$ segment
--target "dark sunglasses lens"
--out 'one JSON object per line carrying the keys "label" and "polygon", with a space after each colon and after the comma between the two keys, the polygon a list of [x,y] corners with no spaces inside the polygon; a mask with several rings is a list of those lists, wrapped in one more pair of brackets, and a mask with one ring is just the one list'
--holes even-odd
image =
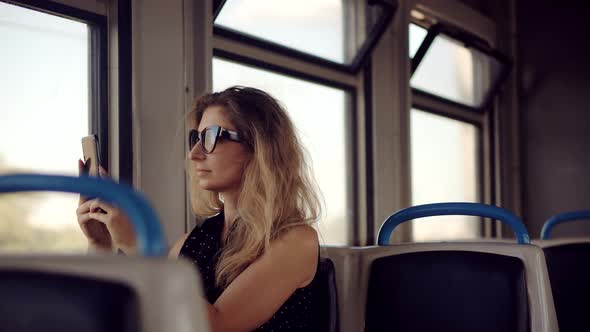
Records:
{"label": "dark sunglasses lens", "polygon": [[203,146],[204,150],[208,153],[212,152],[213,149],[215,145],[217,136],[217,130],[211,128],[205,130],[205,133],[203,141]]}
{"label": "dark sunglasses lens", "polygon": [[198,142],[199,138],[199,134],[197,130],[191,130],[189,133],[189,150],[192,150],[194,147]]}

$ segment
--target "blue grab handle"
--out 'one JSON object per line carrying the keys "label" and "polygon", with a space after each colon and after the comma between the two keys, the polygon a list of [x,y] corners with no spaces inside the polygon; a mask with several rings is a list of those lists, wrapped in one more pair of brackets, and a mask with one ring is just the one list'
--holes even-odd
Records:
{"label": "blue grab handle", "polygon": [[51,175],[27,174],[19,174],[15,175],[0,175],[0,193],[22,192],[29,191],[48,191],[78,193],[91,197],[97,197],[120,208],[126,212],[134,227],[137,235],[139,253],[148,256],[159,256],[165,254],[165,243],[159,219],[147,199],[140,193],[136,191],[130,186],[105,179],[84,176],[78,177]]}
{"label": "blue grab handle", "polygon": [[577,220],[590,219],[590,210],[581,210],[579,211],[574,211],[562,213],[556,215],[547,220],[544,224],[542,228],[541,234],[540,236],[541,240],[545,240],[549,239],[551,232],[555,225],[559,224],[564,222]]}
{"label": "blue grab handle", "polygon": [[404,209],[399,211],[387,218],[380,228],[378,236],[378,245],[388,245],[393,230],[400,224],[410,220],[426,217],[448,215],[465,215],[486,217],[499,220],[511,226],[515,234],[519,244],[529,244],[530,240],[528,232],[525,226],[517,216],[507,210],[494,206],[477,203],[473,203],[452,202],[450,203],[439,203],[420,205]]}

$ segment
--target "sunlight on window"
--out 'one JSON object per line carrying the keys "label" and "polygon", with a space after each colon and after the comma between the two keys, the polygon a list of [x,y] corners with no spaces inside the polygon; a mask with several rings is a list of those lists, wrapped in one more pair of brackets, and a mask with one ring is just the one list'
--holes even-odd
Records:
{"label": "sunlight on window", "polygon": [[213,91],[219,91],[234,85],[243,85],[258,88],[267,92],[280,101],[286,108],[299,133],[302,142],[310,154],[316,180],[325,199],[324,219],[320,223],[319,228],[323,242],[333,245],[342,245],[347,244],[349,222],[351,218],[347,183],[350,177],[350,169],[347,159],[348,148],[346,137],[346,120],[349,101],[346,93],[341,90],[242,65],[219,59],[213,59]]}
{"label": "sunlight on window", "polygon": [[[479,202],[478,150],[477,145],[479,133],[478,128],[470,124],[414,109],[411,109],[411,135],[412,205],[442,202]],[[469,239],[480,237],[481,231],[481,222],[479,218],[466,216],[444,216],[440,217],[421,218],[412,222],[413,235],[414,241],[427,241]]]}
{"label": "sunlight on window", "polygon": [[[0,173],[17,172],[28,172],[77,175],[77,160],[81,155],[80,138],[88,134],[89,94],[88,79],[89,37],[87,24],[11,5],[0,3],[0,38],[2,45],[0,56],[0,134]],[[86,249],[86,242],[78,226],[75,215],[78,195],[55,193],[0,195],[0,250],[58,250],[73,251]]]}
{"label": "sunlight on window", "polygon": [[459,45],[454,41],[443,36],[438,36],[430,47],[411,79],[411,86],[432,93],[451,100],[465,103],[472,106],[475,102],[474,90],[473,63],[471,53],[469,50]]}
{"label": "sunlight on window", "polygon": [[416,53],[427,35],[428,31],[424,28],[415,24],[409,24],[409,54],[412,59]]}
{"label": "sunlight on window", "polygon": [[360,45],[352,45],[355,51],[347,56],[347,50],[346,41],[353,43],[355,39],[344,35],[353,28],[350,22],[355,20],[345,20],[346,10],[342,0],[310,0],[288,1],[264,0],[228,0],[225,4],[217,18],[215,24],[311,54],[341,63],[350,61],[353,54]]}
{"label": "sunlight on window", "polygon": [[[410,82],[412,87],[431,94],[469,106],[476,107],[482,106],[491,90],[494,82],[499,79],[502,67],[501,63],[496,59],[473,48],[465,47],[463,43],[439,33],[434,40],[413,75]],[[419,38],[419,33],[410,26],[410,52]]]}

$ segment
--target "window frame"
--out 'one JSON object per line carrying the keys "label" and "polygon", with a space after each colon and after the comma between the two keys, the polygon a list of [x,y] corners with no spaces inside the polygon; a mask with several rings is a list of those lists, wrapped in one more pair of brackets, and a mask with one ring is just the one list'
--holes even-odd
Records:
{"label": "window frame", "polygon": [[[477,176],[476,183],[478,187],[477,194],[478,202],[481,203],[485,202],[488,188],[486,181],[486,156],[487,152],[486,143],[486,136],[488,131],[486,127],[487,122],[485,118],[480,116],[470,117],[455,111],[448,109],[443,110],[440,106],[438,107],[426,101],[414,99],[410,112],[414,109],[420,111],[437,115],[449,119],[472,125],[476,128],[477,132],[476,142],[477,154],[476,153]],[[479,217],[481,227],[478,235],[481,237],[487,236],[488,232],[486,223],[487,218]],[[412,230],[412,242],[414,240]],[[475,218],[477,216],[471,216]],[[411,165],[411,156],[410,163]]]}
{"label": "window frame", "polygon": [[353,206],[351,216],[349,216],[350,220],[346,220],[348,229],[348,234],[347,245],[358,245],[362,240],[359,232],[355,231],[359,228],[358,187],[357,179],[358,169],[358,158],[354,157],[358,155],[358,131],[355,125],[358,109],[357,107],[358,99],[357,87],[341,81],[332,79],[324,76],[312,74],[292,68],[275,64],[226,49],[213,48],[213,57],[262,70],[309,82],[342,90],[348,95],[348,107],[345,111],[345,132],[351,133],[345,137],[347,148],[345,151],[345,158],[349,167],[347,174],[347,199],[346,206]]}
{"label": "window frame", "polygon": [[480,116],[469,116],[461,112],[457,112],[451,109],[445,109],[439,105],[426,101],[423,99],[414,100],[412,104],[412,108],[420,111],[437,115],[449,119],[472,125],[476,128],[478,132],[476,145],[477,149],[476,161],[477,163],[477,180],[478,190],[477,195],[480,202],[484,201],[485,195],[486,195],[484,178],[485,174],[484,167],[486,160],[484,150],[486,130],[486,121],[484,117]]}
{"label": "window frame", "polygon": [[[513,63],[503,54],[491,46],[489,42],[466,30],[439,19],[429,26],[425,26],[425,22],[410,18],[407,23],[417,25],[427,29],[428,32],[413,58],[407,55],[410,64],[408,86],[411,96],[410,107],[451,119],[475,125],[479,132],[477,146],[478,180],[477,178],[479,201],[486,204],[496,204],[496,165],[495,154],[496,148],[493,136],[497,129],[495,123],[496,101],[499,97],[502,84],[508,79]],[[484,101],[480,107],[474,107],[444,98],[412,87],[410,81],[412,76],[435,39],[440,34],[461,42],[467,47],[471,47],[498,60],[502,66],[497,81],[493,83]],[[482,219],[480,237],[493,237],[501,235],[501,230],[496,220],[496,227],[493,227],[493,222],[487,218],[479,218]],[[427,20],[435,21],[429,16]]]}
{"label": "window frame", "polygon": [[411,59],[411,75],[413,75],[429,50],[437,36],[442,35],[460,42],[467,48],[472,48],[495,59],[500,63],[502,67],[497,79],[491,86],[480,107],[475,107],[450,100],[445,98],[410,86],[414,93],[420,94],[449,103],[453,104],[459,107],[465,107],[469,110],[478,112],[482,112],[489,108],[498,94],[502,85],[508,78],[512,65],[511,61],[503,54],[489,45],[485,40],[465,30],[446,23],[438,22],[429,27],[425,27],[424,25],[417,22],[410,22],[426,29],[428,32],[415,54]]}
{"label": "window frame", "polygon": [[[372,147],[370,143],[372,139],[371,106],[372,95],[370,90],[370,63],[370,59],[362,63],[358,73],[343,71],[323,62],[309,62],[288,52],[285,53],[274,49],[249,44],[246,39],[234,39],[213,33],[212,40],[212,56],[307,81],[344,90],[349,97],[349,107],[345,110],[346,114],[345,130],[351,134],[346,137],[348,146],[345,152],[348,167],[347,198],[346,205],[350,208],[349,218],[346,222],[348,237],[345,245],[365,245],[374,243],[372,202],[373,194],[366,191],[372,188],[373,174],[371,161],[366,160],[372,156]],[[214,6],[213,14],[217,11]],[[220,3],[225,1],[216,1]]]}
{"label": "window frame", "polygon": [[88,25],[89,29],[89,110],[89,128],[91,132],[98,134],[100,145],[100,153],[101,162],[105,165],[109,165],[109,115],[108,82],[109,77],[108,68],[108,43],[107,16],[84,10],[56,2],[35,0],[27,1],[2,0],[1,1],[9,4],[84,23]]}
{"label": "window frame", "polygon": [[[354,75],[358,74],[365,65],[374,49],[393,19],[398,7],[398,1],[376,0],[367,0],[368,6],[378,6],[381,10],[381,14],[376,21],[375,24],[365,40],[358,50],[350,64],[343,64],[336,62],[302,51],[254,36],[225,27],[218,26],[214,24],[213,31],[214,35],[229,39],[268,50],[274,53],[280,54],[344,73]],[[213,0],[213,20],[215,20],[225,4],[227,0]]]}

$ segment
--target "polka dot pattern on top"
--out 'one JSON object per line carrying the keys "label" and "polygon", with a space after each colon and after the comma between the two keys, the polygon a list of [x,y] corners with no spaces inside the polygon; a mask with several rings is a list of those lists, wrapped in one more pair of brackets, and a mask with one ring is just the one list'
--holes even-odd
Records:
{"label": "polka dot pattern on top", "polygon": [[[224,221],[223,212],[204,221],[201,226],[197,226],[188,236],[180,252],[180,256],[191,261],[198,269],[203,279],[204,292],[209,303],[214,303],[224,290],[215,286],[215,271],[220,253],[223,249],[221,246],[221,237]],[[312,307],[314,296],[314,280],[307,286],[296,290],[269,320],[254,331],[306,331],[315,330],[313,326],[313,316]]]}

